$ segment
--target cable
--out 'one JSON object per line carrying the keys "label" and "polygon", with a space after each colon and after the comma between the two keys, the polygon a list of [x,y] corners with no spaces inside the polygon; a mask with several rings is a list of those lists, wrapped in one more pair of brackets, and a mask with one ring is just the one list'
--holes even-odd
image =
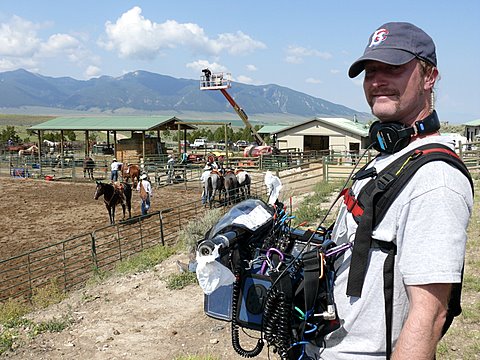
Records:
{"label": "cable", "polygon": [[360,161],[373,146],[375,144],[370,144],[364,151],[350,173],[347,179],[343,185],[336,198],[331,204],[328,210],[324,216],[310,236],[306,242],[305,245],[299,252],[294,259],[295,260],[289,263],[272,285],[272,286],[276,285],[276,282],[285,274],[296,260],[298,260],[305,250],[310,244],[316,232],[322,228],[322,225],[326,220],[335,205],[340,198],[342,192],[347,186],[352,177],[360,162]]}
{"label": "cable", "polygon": [[262,337],[261,336],[254,349],[250,350],[246,350],[242,348],[240,344],[239,333],[239,327],[237,323],[237,316],[238,302],[240,294],[240,285],[241,281],[240,272],[240,268],[235,269],[235,280],[233,285],[232,296],[232,322],[231,320],[232,328],[232,346],[237,353],[243,357],[250,358],[258,356],[261,352],[263,350],[264,344]]}

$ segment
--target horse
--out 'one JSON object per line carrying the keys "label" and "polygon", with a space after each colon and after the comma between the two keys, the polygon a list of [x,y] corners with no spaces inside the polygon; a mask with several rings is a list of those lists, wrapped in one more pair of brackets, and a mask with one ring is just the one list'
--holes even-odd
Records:
{"label": "horse", "polygon": [[242,198],[246,199],[250,197],[251,178],[249,173],[246,171],[242,169],[238,169],[234,171],[238,181],[238,187],[240,190]]}
{"label": "horse", "polygon": [[87,174],[88,174],[88,178],[94,180],[93,171],[95,167],[95,163],[94,160],[90,157],[85,157],[85,158],[83,161],[83,171],[84,177],[85,179]]}
{"label": "horse", "polygon": [[22,149],[18,151],[18,155],[21,156],[30,155],[34,155],[38,154],[39,149],[38,148],[36,145],[33,145],[26,149]]}
{"label": "horse", "polygon": [[127,166],[122,166],[122,176],[124,180],[128,183],[128,179],[132,179],[133,188],[136,189],[137,184],[139,180],[141,171],[139,165],[133,164],[127,164]]}
{"label": "horse", "polygon": [[235,203],[238,193],[238,180],[236,176],[233,171],[229,170],[225,172],[224,179],[225,202],[225,204],[229,205]]}
{"label": "horse", "polygon": [[121,204],[123,211],[123,220],[125,220],[126,207],[128,208],[129,218],[131,218],[131,207],[132,189],[130,184],[124,183],[116,183],[112,184],[108,183],[104,183],[97,181],[96,184],[96,188],[94,198],[96,201],[102,194],[104,198],[104,202],[109,214],[110,223],[113,224],[115,223],[115,209],[116,205]]}
{"label": "horse", "polygon": [[211,209],[217,190],[219,194],[219,201],[221,201],[221,195],[224,188],[224,180],[222,175],[217,171],[212,171],[205,184],[205,197]]}

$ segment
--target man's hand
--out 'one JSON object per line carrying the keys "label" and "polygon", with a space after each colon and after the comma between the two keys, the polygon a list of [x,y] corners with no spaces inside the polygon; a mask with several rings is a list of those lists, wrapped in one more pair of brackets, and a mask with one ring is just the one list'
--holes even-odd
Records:
{"label": "man's hand", "polygon": [[394,351],[392,355],[392,360],[414,359],[419,360],[434,360],[437,344],[440,339],[443,326],[446,318],[448,302],[451,291],[451,284],[429,284],[425,285],[407,286],[407,291],[410,302],[410,307],[407,319],[399,337]]}

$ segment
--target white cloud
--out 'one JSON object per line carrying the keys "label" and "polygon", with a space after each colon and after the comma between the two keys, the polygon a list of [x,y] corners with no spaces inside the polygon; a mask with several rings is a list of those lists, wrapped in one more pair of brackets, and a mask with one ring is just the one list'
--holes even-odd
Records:
{"label": "white cloud", "polygon": [[239,75],[236,80],[239,82],[247,84],[254,84],[254,80],[251,78],[247,76],[241,75]]}
{"label": "white cloud", "polygon": [[251,64],[250,64],[246,66],[247,70],[253,72],[253,71],[257,71],[258,69],[255,65]]}
{"label": "white cloud", "polygon": [[17,16],[13,16],[10,22],[2,23],[0,27],[0,56],[15,57],[32,56],[38,49],[41,42],[36,33],[37,27],[32,23]]}
{"label": "white cloud", "polygon": [[38,56],[43,57],[52,57],[57,56],[63,54],[67,54],[69,60],[73,62],[77,62],[86,57],[84,48],[79,41],[75,38],[67,34],[55,34],[50,36],[46,42],[42,43],[38,50]]}
{"label": "white cloud", "polygon": [[172,48],[183,47],[194,53],[199,53],[211,55],[217,55],[223,51],[236,55],[247,53],[267,47],[261,42],[253,39],[249,36],[241,32],[219,34],[217,39],[210,39],[199,25],[192,23],[179,23],[174,20],[168,20],[163,23],[155,23],[141,15],[142,11],[141,7],[135,6],[120,16],[114,23],[107,21],[105,25],[105,34],[106,38],[99,40],[99,45],[110,51],[117,51],[120,57],[142,59],[147,60],[156,58],[164,51]]}
{"label": "white cloud", "polygon": [[32,72],[39,72],[38,65],[33,59],[27,58],[19,58],[11,59],[1,58],[0,56],[0,71],[7,71],[14,70],[19,68],[23,68],[28,70]]}
{"label": "white cloud", "polygon": [[81,41],[75,37],[67,34],[58,33],[51,35],[45,40],[39,37],[37,31],[51,24],[43,24],[33,23],[14,15],[8,22],[5,22],[0,25],[0,70],[11,70],[19,68],[24,68],[35,73],[41,66],[41,61],[53,57],[63,56],[73,63],[80,64],[86,59],[90,62],[96,58],[86,49]]}
{"label": "white cloud", "polygon": [[286,62],[296,64],[302,64],[305,57],[317,57],[326,60],[333,58],[331,54],[327,52],[321,52],[317,50],[313,49],[308,49],[303,47],[297,46],[289,46],[286,51],[286,55],[285,60]]}
{"label": "white cloud", "polygon": [[323,83],[323,81],[319,79],[312,78],[310,77],[305,80],[306,83],[314,84],[318,84]]}
{"label": "white cloud", "polygon": [[334,75],[341,73],[341,71],[337,69],[331,69],[330,72],[332,74],[336,74]]}
{"label": "white cloud", "polygon": [[193,70],[200,75],[201,75],[201,70],[207,68],[209,68],[212,72],[216,73],[221,72],[226,72],[229,70],[224,66],[215,62],[211,63],[209,61],[205,60],[197,60],[197,61],[189,63],[186,64],[186,67]]}
{"label": "white cloud", "polygon": [[91,66],[88,66],[84,73],[85,77],[88,79],[93,77],[97,77],[101,75],[101,69],[98,67],[93,65],[89,65]]}

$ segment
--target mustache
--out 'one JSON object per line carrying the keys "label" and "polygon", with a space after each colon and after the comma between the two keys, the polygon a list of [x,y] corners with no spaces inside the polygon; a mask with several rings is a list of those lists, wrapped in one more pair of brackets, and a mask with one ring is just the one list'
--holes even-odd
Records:
{"label": "mustache", "polygon": [[370,96],[384,96],[382,95],[389,96],[399,96],[399,92],[397,91],[398,90],[385,88],[386,89],[375,89],[371,90],[368,92]]}

